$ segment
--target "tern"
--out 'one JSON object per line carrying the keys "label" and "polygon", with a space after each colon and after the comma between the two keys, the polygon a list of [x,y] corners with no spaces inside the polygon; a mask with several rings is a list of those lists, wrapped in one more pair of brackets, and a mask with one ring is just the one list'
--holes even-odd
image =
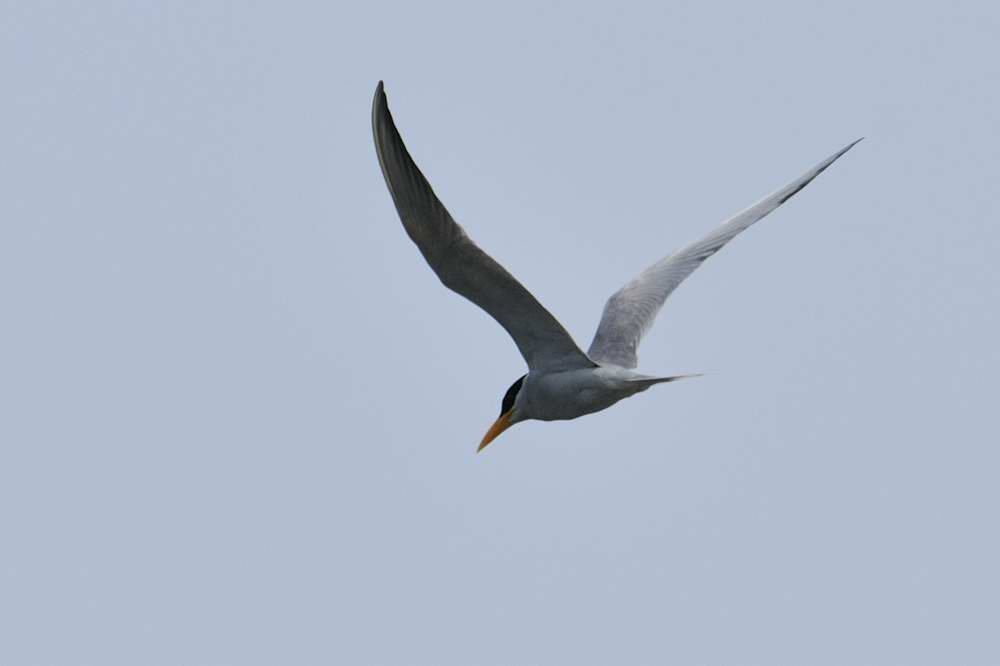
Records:
{"label": "tern", "polygon": [[667,298],[688,275],[736,236],[787,201],[862,139],[851,143],[782,188],[734,216],[707,235],[653,264],[613,294],[606,302],[600,323],[589,349],[584,353],[557,319],[499,263],[478,247],[447,211],[411,157],[395,126],[381,80],[375,91],[372,112],[374,141],[380,167],[403,226],[442,283],[486,311],[510,334],[529,370],[512,384],[502,398],[500,415],[479,443],[479,452],[513,424],[532,419],[545,421],[568,420],[596,412],[656,385],[698,375],[652,376],[637,373],[637,347]]}

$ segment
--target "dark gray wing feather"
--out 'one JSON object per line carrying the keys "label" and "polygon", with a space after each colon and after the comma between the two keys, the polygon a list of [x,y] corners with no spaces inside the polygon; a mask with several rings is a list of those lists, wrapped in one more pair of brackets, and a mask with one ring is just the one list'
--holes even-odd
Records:
{"label": "dark gray wing feather", "polygon": [[665,258],[648,268],[614,294],[606,303],[601,320],[587,355],[596,361],[634,369],[637,364],[637,348],[670,293],[703,262],[736,236],[788,200],[857,143],[858,139],[808,171],[796,180],[731,218],[708,235]]}
{"label": "dark gray wing feather", "polygon": [[454,220],[437,197],[407,151],[390,114],[382,82],[379,82],[373,102],[372,119],[375,144],[381,169],[405,229],[443,284],[485,310],[510,334],[530,369],[550,372],[595,365],[579,348],[565,329],[510,273],[477,246]]}

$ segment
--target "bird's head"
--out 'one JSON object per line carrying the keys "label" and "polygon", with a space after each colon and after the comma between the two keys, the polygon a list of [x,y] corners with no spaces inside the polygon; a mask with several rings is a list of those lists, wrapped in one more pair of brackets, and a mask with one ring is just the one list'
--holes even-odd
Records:
{"label": "bird's head", "polygon": [[518,407],[518,400],[526,375],[523,375],[512,384],[503,396],[500,415],[487,432],[479,446],[478,451],[482,450],[505,430],[514,424],[527,418]]}

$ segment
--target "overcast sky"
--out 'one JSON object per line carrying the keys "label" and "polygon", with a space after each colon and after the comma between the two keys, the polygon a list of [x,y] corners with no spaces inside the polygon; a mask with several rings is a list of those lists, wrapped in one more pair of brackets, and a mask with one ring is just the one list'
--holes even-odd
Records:
{"label": "overcast sky", "polygon": [[[144,3],[7,1],[0,22],[0,183],[0,663],[14,665],[493,664],[1000,664],[998,372],[1000,12],[996,3],[490,3]],[[705,378],[661,386],[576,422],[518,424],[477,457],[475,449],[524,364],[507,335],[487,315],[440,285],[402,230],[377,165],[370,130],[370,102],[379,78],[410,150],[456,219],[547,306],[586,348],[608,295],[641,269],[778,187],[856,137],[868,137],[795,198],[708,261],[671,297],[640,351],[640,369],[655,374],[706,372]]]}

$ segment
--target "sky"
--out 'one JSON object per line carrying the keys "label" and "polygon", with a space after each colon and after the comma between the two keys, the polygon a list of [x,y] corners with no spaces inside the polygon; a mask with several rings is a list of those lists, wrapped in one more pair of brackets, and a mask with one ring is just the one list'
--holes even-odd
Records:
{"label": "sky", "polygon": [[[997,394],[1000,284],[997,180],[1000,173],[1000,7],[995,3],[810,2],[188,3],[2,2],[0,78],[3,82],[0,220],[0,664],[425,664],[1000,664]],[[370,130],[370,100],[380,79],[408,148],[454,216],[587,346],[607,296],[645,266],[694,239],[859,136],[868,137],[793,199],[705,263],[670,298],[640,350],[640,369],[651,374],[707,373],[703,378],[665,385],[573,422],[518,424],[478,456],[475,449],[524,364],[506,333],[478,308],[442,288],[402,229],[377,166]]]}

